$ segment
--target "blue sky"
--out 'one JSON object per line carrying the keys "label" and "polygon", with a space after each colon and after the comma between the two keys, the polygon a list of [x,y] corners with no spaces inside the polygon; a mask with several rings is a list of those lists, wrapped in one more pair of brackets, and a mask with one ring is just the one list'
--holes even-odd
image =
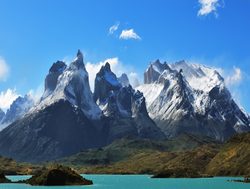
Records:
{"label": "blue sky", "polygon": [[[59,59],[69,61],[75,56],[77,49],[81,49],[85,55],[85,62],[90,62],[96,65],[105,60],[110,58],[118,65],[115,69],[135,73],[140,79],[149,62],[156,59],[166,60],[171,62],[184,59],[208,65],[223,70],[223,76],[227,79],[229,87],[234,97],[246,110],[250,113],[250,103],[249,99],[250,91],[249,83],[250,75],[250,0],[232,0],[147,0],[143,1],[128,0],[124,1],[110,0],[32,0],[21,1],[17,0],[0,0],[0,103],[2,107],[17,95],[23,95],[31,90],[40,92],[44,79],[52,63]],[[110,26],[118,25],[117,31],[109,32]]]}

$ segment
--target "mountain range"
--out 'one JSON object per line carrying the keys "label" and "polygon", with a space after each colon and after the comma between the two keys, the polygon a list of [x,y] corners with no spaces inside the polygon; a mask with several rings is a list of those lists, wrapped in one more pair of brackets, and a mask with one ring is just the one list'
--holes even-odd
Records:
{"label": "mountain range", "polygon": [[249,131],[250,127],[250,122],[248,116],[235,102],[226,86],[223,78],[215,69],[196,64],[189,64],[184,61],[177,62],[173,64],[162,63],[158,60],[150,64],[150,65],[144,74],[144,84],[136,88],[143,93],[146,99],[149,115],[162,130],[168,138],[175,137],[184,132],[196,135],[210,137],[223,142],[235,134]]}
{"label": "mountain range", "polygon": [[130,86],[124,86],[119,82],[117,77],[110,69],[109,63],[105,64],[97,75],[94,95],[90,89],[88,75],[83,62],[83,57],[82,52],[78,51],[76,58],[69,66],[60,61],[55,62],[50,69],[45,81],[45,90],[40,101],[35,105],[22,117],[11,124],[0,132],[0,154],[8,157],[12,157],[18,160],[34,162],[50,160],[76,153],[83,149],[94,148],[106,145],[118,138],[125,137],[134,137],[156,139],[164,139],[165,136],[148,115],[143,94],[135,90]]}
{"label": "mountain range", "polygon": [[28,95],[17,98],[6,113],[0,111],[1,122],[9,125],[0,132],[0,154],[21,161],[35,162],[48,161],[71,155],[86,149],[103,147],[120,138],[136,138],[154,140],[163,140],[167,138],[174,138],[186,133],[202,137],[208,137],[220,141],[224,141],[237,133],[250,131],[250,123],[248,115],[237,106],[225,84],[224,79],[216,70],[202,65],[190,64],[183,61],[172,64],[162,63],[158,60],[150,64],[144,75],[144,83],[134,89],[130,84],[126,74],[117,77],[112,71],[108,62],[104,65],[96,75],[94,91],[90,90],[88,73],[85,67],[82,54],[79,50],[75,59],[68,65],[62,61],[54,62],[45,79],[45,90],[39,102],[35,103]]}

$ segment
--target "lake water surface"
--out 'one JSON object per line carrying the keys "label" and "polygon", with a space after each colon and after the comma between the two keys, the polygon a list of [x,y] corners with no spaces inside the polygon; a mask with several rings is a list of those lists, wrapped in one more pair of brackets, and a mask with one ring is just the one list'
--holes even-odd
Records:
{"label": "lake water surface", "polygon": [[[24,184],[0,184],[0,189],[32,189],[30,188],[39,189],[84,189],[82,188],[91,189],[250,189],[250,184],[232,182],[228,182],[227,180],[236,179],[238,178],[226,177],[205,178],[193,179],[184,178],[182,179],[151,179],[149,175],[83,175],[85,178],[93,180],[94,185],[90,186],[68,186],[58,187],[32,186]],[[11,180],[15,181],[29,178],[29,176],[8,176]]]}

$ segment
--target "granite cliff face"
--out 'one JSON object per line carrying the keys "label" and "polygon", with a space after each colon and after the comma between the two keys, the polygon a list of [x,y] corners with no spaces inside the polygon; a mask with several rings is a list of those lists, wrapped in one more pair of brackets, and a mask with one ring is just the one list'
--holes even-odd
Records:
{"label": "granite cliff face", "polygon": [[101,109],[104,115],[109,121],[109,132],[110,130],[109,139],[111,141],[122,136],[132,136],[144,138],[163,139],[164,135],[151,119],[149,117],[146,108],[144,95],[138,91],[135,91],[130,85],[126,86],[122,85],[118,80],[115,74],[111,71],[109,63],[106,63],[96,75],[94,96],[97,103]]}
{"label": "granite cliff face", "polygon": [[45,98],[52,93],[55,89],[57,85],[58,78],[63,72],[66,69],[67,65],[62,61],[58,61],[54,63],[53,64],[51,68],[50,67],[49,73],[46,77],[45,82],[45,91],[42,98],[43,99]]}

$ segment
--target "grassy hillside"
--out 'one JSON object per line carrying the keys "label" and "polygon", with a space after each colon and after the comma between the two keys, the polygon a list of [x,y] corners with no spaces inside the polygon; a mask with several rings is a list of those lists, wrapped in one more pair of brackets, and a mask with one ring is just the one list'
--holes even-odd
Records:
{"label": "grassy hillside", "polygon": [[110,173],[123,174],[128,173],[132,174],[137,173],[155,173],[165,169],[173,168],[190,167],[199,160],[199,164],[197,164],[196,170],[204,168],[204,164],[208,164],[208,161],[217,154],[218,149],[214,142],[208,139],[203,139],[189,135],[183,135],[175,139],[163,141],[138,140],[124,139],[119,140],[106,147],[98,149],[85,151],[64,159],[58,161],[56,162],[73,167],[82,173]]}
{"label": "grassy hillside", "polygon": [[207,168],[207,173],[215,175],[249,175],[250,173],[250,133],[245,133],[236,136],[230,139],[222,148],[219,152],[211,161],[208,165]]}
{"label": "grassy hillside", "polygon": [[[176,139],[163,141],[158,141],[127,139],[120,139],[103,148],[87,150],[60,160],[46,164],[48,166],[55,164],[55,163],[69,166],[81,173],[130,174],[140,174],[144,173],[149,174],[161,174],[176,177],[184,176],[188,177],[203,175],[233,176],[242,175],[250,175],[250,133],[246,133],[235,136],[225,144],[219,144],[207,139],[202,139],[189,135],[183,135]],[[19,163],[9,158],[0,157],[0,171],[2,171],[6,174],[31,174],[40,169],[41,169],[41,166],[36,166],[25,163]]]}
{"label": "grassy hillside", "polygon": [[171,170],[188,169],[193,170],[202,174],[204,171],[206,166],[216,154],[218,152],[216,147],[211,146],[202,146],[195,149],[182,152],[163,152],[159,151],[147,152],[141,152],[137,153],[129,158],[122,161],[117,162],[113,164],[104,166],[84,167],[80,170],[86,173],[106,173],[113,174],[111,173],[120,174],[149,174],[149,173],[153,174],[166,171],[170,169]]}
{"label": "grassy hillside", "polygon": [[40,169],[40,166],[37,166],[25,163],[19,163],[10,158],[7,158],[0,156],[0,172],[1,172],[7,175],[24,174],[31,174],[37,170]]}

